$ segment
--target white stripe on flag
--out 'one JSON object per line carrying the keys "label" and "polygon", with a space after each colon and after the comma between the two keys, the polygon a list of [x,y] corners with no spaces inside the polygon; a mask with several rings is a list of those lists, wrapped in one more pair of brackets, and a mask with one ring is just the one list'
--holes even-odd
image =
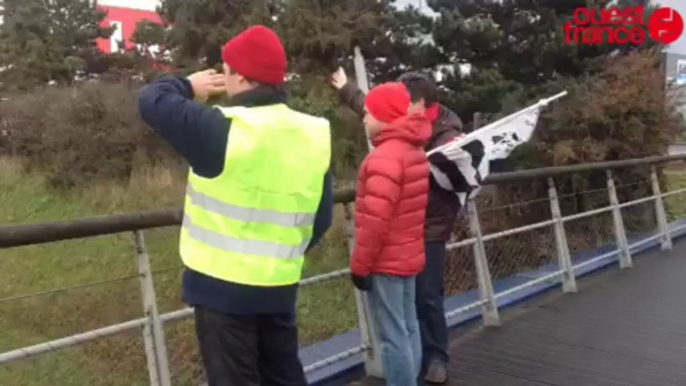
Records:
{"label": "white stripe on flag", "polygon": [[[428,156],[438,153],[442,157],[430,157],[431,162],[431,172],[434,179],[441,188],[455,193],[458,197],[460,206],[464,206],[467,198],[474,198],[480,190],[481,182],[489,175],[491,160],[507,159],[516,147],[530,140],[537,125],[540,114],[540,110],[550,102],[567,94],[566,91],[550,98],[541,100],[537,103],[499,120],[464,136],[456,138],[452,141],[428,152]],[[474,158],[478,159],[479,154],[472,154],[469,149],[475,149],[474,144],[482,143],[484,152],[478,165],[473,165]],[[455,187],[451,181],[455,181],[467,186]]]}

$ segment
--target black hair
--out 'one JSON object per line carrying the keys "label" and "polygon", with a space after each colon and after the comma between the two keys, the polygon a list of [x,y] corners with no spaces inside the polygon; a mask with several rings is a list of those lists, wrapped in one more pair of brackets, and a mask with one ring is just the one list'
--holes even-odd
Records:
{"label": "black hair", "polygon": [[426,106],[429,107],[438,102],[438,94],[436,84],[427,76],[417,72],[410,72],[404,74],[398,78],[398,81],[403,83],[407,88],[410,94],[412,103],[415,103],[422,99],[424,100]]}

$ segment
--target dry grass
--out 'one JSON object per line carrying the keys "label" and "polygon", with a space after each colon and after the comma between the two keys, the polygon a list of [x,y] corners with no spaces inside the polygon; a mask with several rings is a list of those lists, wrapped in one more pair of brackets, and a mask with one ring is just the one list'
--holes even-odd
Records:
{"label": "dry grass", "polygon": [[13,180],[20,176],[24,169],[24,165],[19,159],[11,157],[4,156],[0,156],[0,174],[4,178],[8,178]]}
{"label": "dry grass", "polygon": [[[0,352],[10,350],[125,321],[143,316],[132,238],[129,234],[114,235],[34,246],[0,250],[0,269],[6,279],[0,285],[0,299],[134,275],[129,279],[28,299],[0,302]],[[0,161],[0,202],[12,204],[0,206],[0,225],[70,220],[76,218],[165,207],[178,207],[182,201],[185,177],[183,172],[154,167],[135,168],[127,185],[108,182],[92,184],[83,189],[60,192],[47,188],[45,175],[26,173],[23,162],[4,157]],[[69,384],[144,385],[148,380],[139,333],[62,351],[32,360],[18,362],[0,369],[0,385],[64,385]],[[301,289],[298,306],[301,343],[305,345],[326,339],[355,327],[356,318],[352,288],[346,278]],[[165,312],[185,307],[180,298],[182,264],[178,256],[178,227],[146,231],[147,248],[150,254],[159,306]],[[195,385],[199,375],[192,322],[172,323],[166,328],[176,380],[179,385]],[[348,263],[344,220],[338,207],[334,226],[318,246],[308,256],[304,275],[309,276],[347,267]]]}
{"label": "dry grass", "polygon": [[81,196],[86,205],[98,208],[103,208],[107,213],[124,208],[145,208],[153,204],[157,207],[176,206],[181,206],[183,202],[183,194],[185,187],[185,177],[183,173],[159,166],[151,167],[148,166],[132,170],[131,177],[127,184],[110,181],[105,181],[95,184],[91,184],[82,189]]}

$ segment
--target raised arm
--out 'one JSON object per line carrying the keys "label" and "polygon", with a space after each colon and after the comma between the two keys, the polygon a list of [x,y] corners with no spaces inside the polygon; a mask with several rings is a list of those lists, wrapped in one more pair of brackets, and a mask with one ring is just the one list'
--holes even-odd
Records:
{"label": "raised arm", "polygon": [[353,83],[348,81],[347,75],[343,69],[339,68],[332,76],[332,84],[338,91],[338,99],[341,104],[352,109],[361,119],[365,116],[364,107],[365,94]]}
{"label": "raised arm", "polygon": [[213,178],[222,173],[224,163],[229,131],[231,122],[217,109],[208,107],[193,99],[206,100],[208,93],[221,91],[221,86],[212,83],[220,80],[208,76],[203,79],[193,78],[183,78],[170,76],[159,79],[142,89],[139,98],[139,109],[141,117],[150,127],[170,144],[190,165],[196,174],[206,178]]}

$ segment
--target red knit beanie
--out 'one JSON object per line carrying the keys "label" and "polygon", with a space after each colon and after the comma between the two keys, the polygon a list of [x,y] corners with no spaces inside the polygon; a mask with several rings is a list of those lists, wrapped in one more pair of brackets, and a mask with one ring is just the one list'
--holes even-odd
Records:
{"label": "red knit beanie", "polygon": [[390,123],[399,118],[408,114],[408,110],[411,102],[410,95],[405,85],[399,82],[388,82],[373,88],[366,96],[365,104],[370,114],[379,121],[386,123]]}
{"label": "red knit beanie", "polygon": [[223,48],[222,57],[225,63],[234,71],[245,77],[265,84],[276,85],[283,83],[286,75],[287,61],[285,50],[278,35],[272,30],[262,25],[257,25],[246,30],[229,41]]}

